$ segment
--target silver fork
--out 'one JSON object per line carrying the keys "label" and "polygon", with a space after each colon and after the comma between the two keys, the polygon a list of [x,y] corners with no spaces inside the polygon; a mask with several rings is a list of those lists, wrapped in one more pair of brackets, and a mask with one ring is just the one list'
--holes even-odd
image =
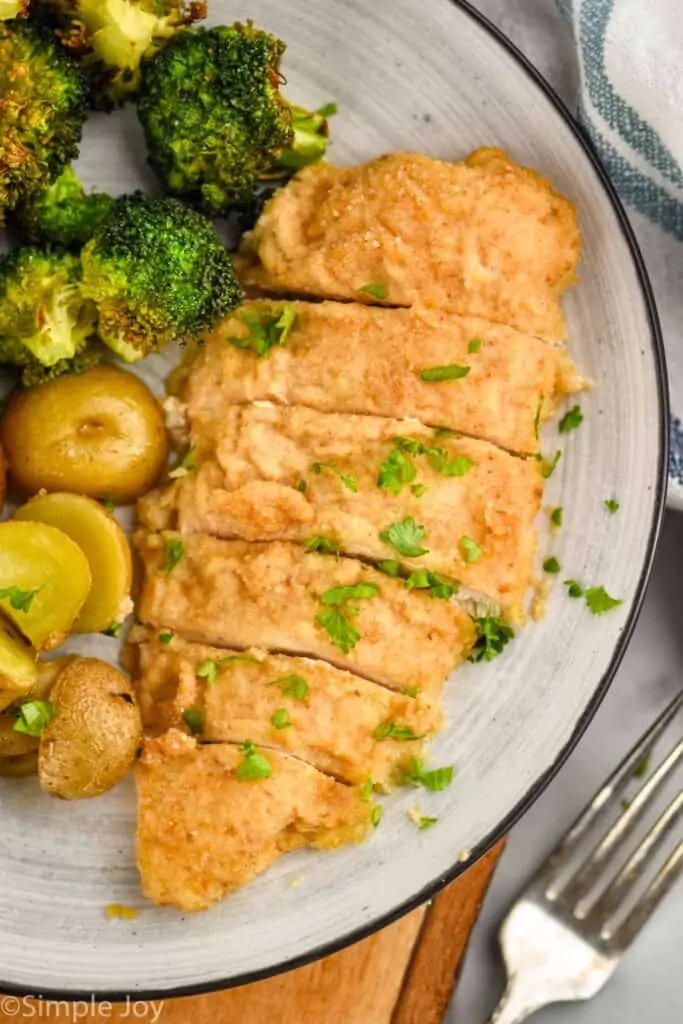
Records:
{"label": "silver fork", "polygon": [[[678,844],[635,905],[626,913],[618,914],[626,899],[652,862],[652,858],[683,810],[683,792],[679,792],[632,853],[619,866],[616,854],[633,835],[635,826],[650,807],[657,792],[683,758],[683,740],[679,741],[643,784],[637,794],[586,857],[575,863],[580,847],[605,809],[612,806],[633,778],[634,773],[683,704],[683,692],[675,698],[626,757],[580,815],[513,906],[501,925],[500,940],[509,980],[504,995],[489,1024],[519,1024],[538,1009],[553,1002],[583,1000],[595,996],[615,970],[622,955],[683,870],[683,841]],[[598,884],[605,873],[608,881]]]}

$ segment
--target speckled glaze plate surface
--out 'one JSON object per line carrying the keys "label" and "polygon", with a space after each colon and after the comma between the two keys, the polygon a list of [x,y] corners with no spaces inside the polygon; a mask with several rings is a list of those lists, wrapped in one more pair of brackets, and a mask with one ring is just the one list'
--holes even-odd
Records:
{"label": "speckled glaze plate surface", "polygon": [[[523,632],[498,661],[457,671],[447,690],[448,728],[433,746],[433,763],[456,765],[456,781],[445,793],[419,795],[422,814],[438,816],[438,826],[419,832],[406,813],[417,801],[413,790],[389,798],[381,825],[364,846],[334,853],[289,855],[243,891],[207,913],[192,916],[154,907],[141,898],[134,858],[134,797],[132,780],[98,801],[67,804],[41,796],[36,781],[0,782],[0,990],[73,996],[93,992],[102,997],[180,994],[243,983],[333,951],[416,905],[466,866],[467,852],[477,857],[511,824],[543,787],[591,717],[623,654],[643,596],[659,524],[666,483],[666,389],[662,350],[650,290],[626,220],[581,136],[535,74],[470,9],[448,0],[253,0],[248,5],[210,0],[213,23],[249,17],[289,42],[285,63],[290,98],[312,106],[336,100],[331,159],[347,164],[403,147],[454,160],[481,144],[495,144],[545,173],[579,208],[585,243],[580,282],[566,301],[573,353],[596,389],[582,400],[585,419],[581,429],[560,442],[565,454],[549,485],[547,502],[565,506],[565,527],[553,546],[567,576],[606,586],[624,604],[600,619],[558,586],[552,591],[545,620]],[[87,183],[115,192],[154,187],[134,113],[91,119],[79,167]],[[166,352],[138,370],[156,390],[178,353]],[[138,908],[136,920],[107,920],[103,909],[112,902]],[[96,637],[89,650],[116,659],[116,641]],[[620,499],[620,513],[610,517],[602,506],[608,496]],[[543,440],[548,451],[559,445],[552,427]]]}

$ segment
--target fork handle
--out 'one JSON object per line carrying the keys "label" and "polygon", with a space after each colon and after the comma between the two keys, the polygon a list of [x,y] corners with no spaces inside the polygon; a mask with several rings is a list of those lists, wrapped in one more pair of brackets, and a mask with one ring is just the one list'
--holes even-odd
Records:
{"label": "fork handle", "polygon": [[519,1024],[546,1004],[533,999],[524,989],[521,985],[516,983],[516,979],[512,978],[508,984],[493,1015],[487,1024]]}

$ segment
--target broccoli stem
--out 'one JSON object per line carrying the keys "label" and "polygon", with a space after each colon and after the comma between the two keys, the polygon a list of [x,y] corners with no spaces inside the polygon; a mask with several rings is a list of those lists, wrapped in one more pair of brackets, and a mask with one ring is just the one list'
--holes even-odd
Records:
{"label": "broccoli stem", "polygon": [[323,158],[326,151],[329,139],[328,117],[337,111],[335,105],[331,104],[316,111],[309,111],[299,106],[289,104],[292,117],[293,141],[278,157],[271,171],[261,176],[263,180],[280,177],[294,172]]}

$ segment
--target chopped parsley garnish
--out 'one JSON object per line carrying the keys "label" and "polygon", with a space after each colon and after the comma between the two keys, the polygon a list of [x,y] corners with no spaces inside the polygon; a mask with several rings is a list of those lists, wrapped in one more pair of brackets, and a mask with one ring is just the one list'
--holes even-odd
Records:
{"label": "chopped parsley garnish", "polygon": [[540,471],[543,478],[547,479],[553,475],[554,471],[562,456],[562,452],[558,449],[552,459],[543,457],[539,457],[540,467]]}
{"label": "chopped parsley garnish", "polygon": [[417,698],[421,691],[421,687],[417,685],[411,685],[404,687],[403,692],[407,696],[413,698]]}
{"label": "chopped parsley garnish", "polygon": [[496,617],[483,617],[475,620],[477,638],[470,653],[468,660],[474,663],[482,662],[482,660],[491,661],[501,654],[506,645],[515,637],[514,630],[501,619]]}
{"label": "chopped parsley garnish", "polygon": [[301,701],[305,700],[309,692],[310,687],[307,681],[303,676],[296,674],[291,674],[272,681],[269,685],[275,685],[279,686],[283,695],[291,697],[296,700]]}
{"label": "chopped parsley garnish", "polygon": [[357,289],[357,291],[368,295],[379,300],[385,299],[388,294],[388,289],[385,285],[369,283]]}
{"label": "chopped parsley garnish", "polygon": [[391,721],[385,721],[376,727],[372,735],[375,740],[394,739],[400,741],[415,741],[423,738],[423,734],[416,734],[413,729],[409,726]]}
{"label": "chopped parsley garnish", "polygon": [[479,337],[475,337],[470,340],[468,344],[468,353],[475,353],[481,350],[482,345],[482,341]]}
{"label": "chopped parsley garnish", "polygon": [[565,414],[560,421],[558,428],[560,433],[566,433],[579,427],[584,418],[580,406],[576,405]]}
{"label": "chopped parsley garnish", "polygon": [[543,562],[543,569],[546,574],[557,574],[562,570],[559,562],[555,556],[551,556]]}
{"label": "chopped parsley garnish", "polygon": [[543,396],[541,396],[538,401],[533,423],[534,433],[536,439],[539,439],[540,433],[540,429],[541,417],[543,405]]}
{"label": "chopped parsley garnish", "polygon": [[112,622],[108,628],[103,631],[103,635],[109,636],[115,638],[119,638],[123,627],[123,622]]}
{"label": "chopped parsley garnish", "polygon": [[431,770],[427,770],[423,761],[418,758],[412,758],[408,768],[405,772],[403,778],[404,784],[416,787],[421,785],[433,792],[445,790],[451,785],[454,775],[454,769],[451,765]]}
{"label": "chopped parsley garnish", "polygon": [[311,467],[312,471],[318,476],[326,469],[338,476],[341,482],[346,488],[355,493],[357,492],[357,481],[355,476],[342,473],[338,467],[333,463],[313,463]]}
{"label": "chopped parsley garnish", "polygon": [[427,368],[419,372],[420,378],[426,382],[445,382],[464,378],[470,373],[470,367],[456,364],[447,365]]}
{"label": "chopped parsley garnish", "polygon": [[351,600],[368,599],[377,596],[379,589],[377,584],[370,582],[356,584],[331,588],[324,592],[321,597],[322,603],[327,606],[331,607],[340,606]]}
{"label": "chopped parsley garnish", "polygon": [[580,598],[584,596],[584,588],[576,581],[571,579],[563,580],[564,585],[568,587],[568,596],[572,598]]}
{"label": "chopped parsley garnish", "polygon": [[101,502],[106,511],[111,515],[113,515],[115,511],[115,505],[112,499],[107,497],[101,499]]}
{"label": "chopped parsley garnish", "polygon": [[623,603],[622,599],[616,599],[610,596],[603,586],[588,588],[585,593],[586,604],[591,612],[596,615],[601,615]]}
{"label": "chopped parsley garnish", "polygon": [[417,523],[413,517],[406,517],[404,520],[390,524],[387,528],[381,531],[379,535],[381,540],[391,545],[402,555],[406,557],[419,557],[428,553],[428,549],[422,547],[420,543],[425,535],[425,528]]}
{"label": "chopped parsley garnish", "polygon": [[183,556],[184,550],[184,545],[182,541],[176,538],[164,538],[164,560],[162,566],[162,570],[169,573],[175,568]]}
{"label": "chopped parsley garnish", "polygon": [[432,597],[439,599],[450,600],[458,591],[459,587],[457,582],[449,580],[441,575],[428,570],[418,570],[410,574],[406,580],[405,585],[407,589],[427,589]]}
{"label": "chopped parsley garnish", "polygon": [[383,815],[383,806],[380,804],[375,804],[372,809],[371,816],[371,820],[373,827],[377,828],[382,819]]}
{"label": "chopped parsley garnish", "polygon": [[359,632],[340,611],[333,609],[322,609],[316,616],[315,620],[327,633],[332,643],[340,649],[344,654],[348,654],[356,645],[362,636]]}
{"label": "chopped parsley garnish", "polygon": [[400,563],[395,560],[384,560],[377,563],[376,568],[384,574],[394,578],[400,577]]}
{"label": "chopped parsley garnish", "polygon": [[323,606],[316,616],[315,621],[327,632],[330,639],[345,655],[360,641],[360,633],[349,620],[358,614],[359,610],[347,602],[354,600],[369,599],[378,595],[379,589],[377,584],[371,582],[330,588],[321,595],[321,601]]}
{"label": "chopped parsley garnish", "polygon": [[203,660],[197,669],[196,673],[197,677],[206,679],[209,685],[213,685],[217,679],[219,671],[219,661],[208,658]]}
{"label": "chopped parsley garnish", "polygon": [[197,455],[195,447],[190,447],[185,453],[175,468],[169,472],[168,476],[172,479],[178,479],[186,476],[197,469]]}
{"label": "chopped parsley garnish", "polygon": [[420,498],[425,494],[428,489],[426,485],[422,484],[416,484],[411,486],[411,492],[415,497]]}
{"label": "chopped parsley garnish", "polygon": [[279,730],[285,729],[292,724],[289,712],[286,708],[278,708],[272,712],[270,722],[274,729]]}
{"label": "chopped parsley garnish", "polygon": [[8,600],[12,609],[26,613],[29,611],[34,598],[38,592],[39,588],[32,590],[23,590],[17,586],[11,586],[9,587],[0,589],[0,599]]}
{"label": "chopped parsley garnish", "polygon": [[13,727],[14,731],[34,737],[40,737],[44,729],[55,716],[55,710],[53,705],[50,701],[42,700],[32,700],[21,704],[18,716]]}
{"label": "chopped parsley garnish", "polygon": [[411,459],[401,450],[393,448],[386,460],[381,463],[377,482],[379,486],[385,488],[395,495],[399,494],[403,486],[409,484],[415,479],[417,472]]}
{"label": "chopped parsley garnish", "polygon": [[434,826],[438,821],[438,817],[432,817],[420,816],[418,824],[418,828],[421,830],[425,830],[430,828]]}
{"label": "chopped parsley garnish", "polygon": [[227,339],[236,347],[243,349],[252,349],[260,359],[268,356],[272,348],[284,346],[288,336],[297,319],[297,314],[293,306],[285,305],[279,315],[265,314],[261,316],[253,312],[244,313],[240,318],[247,328],[249,333],[246,338],[232,336]]}
{"label": "chopped parsley garnish", "polygon": [[183,720],[190,730],[193,735],[199,735],[203,733],[204,725],[202,712],[196,708],[189,708],[184,711],[182,715]]}
{"label": "chopped parsley garnish", "polygon": [[373,781],[371,777],[367,777],[364,781],[360,788],[360,796],[363,801],[369,802],[371,799],[374,787]]}
{"label": "chopped parsley garnish", "polygon": [[428,460],[432,469],[448,478],[464,476],[474,464],[472,460],[465,456],[456,456],[448,457],[448,453],[442,454],[430,454]]}
{"label": "chopped parsley garnish", "polygon": [[608,512],[613,515],[619,510],[620,504],[617,500],[613,499],[608,499],[604,501],[604,505]]}
{"label": "chopped parsley garnish", "polygon": [[308,485],[304,479],[300,479],[296,485],[296,490],[302,493],[306,493]]}
{"label": "chopped parsley garnish", "polygon": [[236,769],[236,776],[241,781],[252,781],[270,778],[272,774],[272,766],[266,757],[258,751],[253,742],[248,740],[240,745],[239,749],[244,755],[243,759]]}
{"label": "chopped parsley garnish", "polygon": [[303,542],[304,550],[308,552],[315,552],[325,555],[333,555],[338,556],[341,550],[339,544],[333,539],[318,535],[314,535]]}
{"label": "chopped parsley garnish", "polygon": [[158,639],[160,643],[165,644],[169,644],[172,640],[174,636],[174,632],[169,631],[158,633]]}
{"label": "chopped parsley garnish", "polygon": [[329,102],[317,110],[316,113],[320,116],[324,118],[328,118],[338,113],[338,104],[335,102]]}
{"label": "chopped parsley garnish", "polygon": [[434,439],[443,439],[457,437],[459,436],[458,432],[450,428],[443,426],[437,426],[433,428]]}
{"label": "chopped parsley garnish", "polygon": [[459,544],[462,550],[465,563],[475,563],[483,556],[482,548],[471,538],[467,536],[462,536],[459,541]]}
{"label": "chopped parsley garnish", "polygon": [[553,526],[560,528],[563,524],[563,517],[564,511],[563,507],[556,507],[552,509],[550,515],[550,519]]}

